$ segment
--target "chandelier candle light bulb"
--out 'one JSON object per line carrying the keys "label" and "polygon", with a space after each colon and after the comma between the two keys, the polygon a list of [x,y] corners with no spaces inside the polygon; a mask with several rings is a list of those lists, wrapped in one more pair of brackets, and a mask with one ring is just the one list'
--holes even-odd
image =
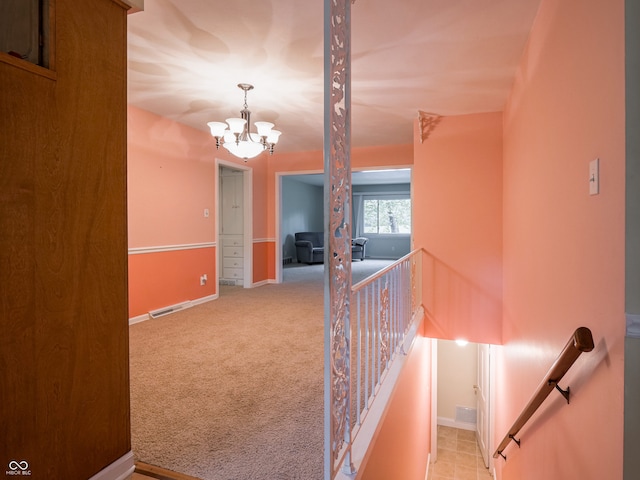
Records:
{"label": "chandelier candle light bulb", "polygon": [[244,91],[244,103],[240,118],[230,118],[226,119],[226,123],[222,122],[208,122],[212,136],[216,139],[216,149],[219,149],[221,144],[230,152],[234,155],[245,160],[255,157],[267,149],[273,155],[274,148],[282,132],[273,129],[274,124],[269,122],[255,122],[257,133],[251,132],[250,110],[248,110],[247,97],[247,92],[254,88],[251,84],[241,83],[237,86]]}

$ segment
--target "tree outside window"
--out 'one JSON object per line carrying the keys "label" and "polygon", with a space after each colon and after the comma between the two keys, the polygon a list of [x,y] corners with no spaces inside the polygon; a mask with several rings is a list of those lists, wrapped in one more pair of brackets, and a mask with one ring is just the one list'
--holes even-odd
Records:
{"label": "tree outside window", "polygon": [[411,233],[411,201],[408,197],[407,199],[364,199],[364,233],[375,234],[407,234]]}

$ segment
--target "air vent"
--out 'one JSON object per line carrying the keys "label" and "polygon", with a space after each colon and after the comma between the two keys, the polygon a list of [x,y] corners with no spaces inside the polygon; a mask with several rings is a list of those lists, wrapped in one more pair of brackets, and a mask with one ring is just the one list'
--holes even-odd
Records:
{"label": "air vent", "polygon": [[165,307],[157,310],[149,311],[149,316],[154,319],[162,316],[166,315],[188,308],[192,306],[192,301],[187,301],[181,303]]}
{"label": "air vent", "polygon": [[457,422],[472,424],[476,424],[477,418],[477,410],[474,408],[456,406],[455,419],[456,423]]}

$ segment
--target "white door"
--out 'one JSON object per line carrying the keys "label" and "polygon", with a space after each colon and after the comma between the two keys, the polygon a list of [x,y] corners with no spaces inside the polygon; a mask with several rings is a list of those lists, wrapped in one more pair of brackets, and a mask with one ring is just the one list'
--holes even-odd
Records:
{"label": "white door", "polygon": [[478,344],[477,381],[477,385],[475,385],[476,394],[477,422],[476,431],[478,444],[486,467],[489,468],[489,438],[490,432],[489,423],[490,415],[489,417],[490,369],[490,346],[486,344]]}

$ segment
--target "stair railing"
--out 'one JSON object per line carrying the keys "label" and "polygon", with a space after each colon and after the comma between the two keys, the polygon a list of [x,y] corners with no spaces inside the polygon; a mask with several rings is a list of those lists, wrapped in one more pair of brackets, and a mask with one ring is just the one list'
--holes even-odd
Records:
{"label": "stair railing", "polygon": [[569,404],[570,392],[570,386],[564,390],[559,386],[559,382],[581,354],[593,350],[594,345],[591,331],[585,327],[578,327],[546,375],[534,395],[515,422],[502,441],[493,455],[494,459],[501,455],[506,460],[504,450],[512,440],[520,447],[520,440],[516,439],[516,435],[540,406],[554,388],[558,390]]}
{"label": "stair railing", "polygon": [[[384,407],[397,376],[392,374],[401,363],[399,359],[406,356],[415,338],[419,324],[424,315],[422,304],[422,249],[417,249],[367,278],[352,286],[349,307],[349,329],[339,332],[344,336],[347,347],[342,356],[333,361],[348,365],[349,378],[345,387],[348,391],[340,390],[333,395],[336,420],[331,423],[333,430],[325,431],[331,450],[328,480],[352,478],[357,469],[356,461],[361,461],[368,445],[372,439],[384,411]],[[331,386],[338,384],[333,379],[337,374],[333,368]],[[325,415],[331,415],[331,411],[325,410]]]}

